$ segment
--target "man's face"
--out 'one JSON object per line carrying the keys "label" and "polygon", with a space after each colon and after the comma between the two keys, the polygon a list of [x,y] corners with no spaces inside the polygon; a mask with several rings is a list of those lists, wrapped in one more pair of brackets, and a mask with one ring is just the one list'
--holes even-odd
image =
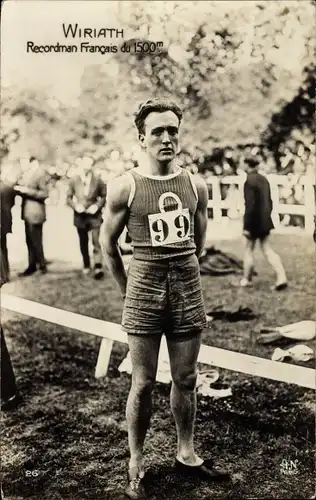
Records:
{"label": "man's face", "polygon": [[30,160],[29,167],[27,165],[23,166],[25,167],[25,171],[29,170],[27,169],[36,170],[39,166],[39,162],[36,160],[32,160],[31,162]]}
{"label": "man's face", "polygon": [[86,175],[87,173],[91,171],[93,164],[93,159],[89,157],[85,156],[81,159],[80,166],[81,168],[83,173]]}
{"label": "man's face", "polygon": [[163,163],[167,163],[174,159],[178,151],[179,141],[179,118],[171,111],[167,111],[163,112],[152,112],[147,117],[144,124],[145,130],[144,134],[140,134],[140,140],[148,155],[150,156],[159,162]]}

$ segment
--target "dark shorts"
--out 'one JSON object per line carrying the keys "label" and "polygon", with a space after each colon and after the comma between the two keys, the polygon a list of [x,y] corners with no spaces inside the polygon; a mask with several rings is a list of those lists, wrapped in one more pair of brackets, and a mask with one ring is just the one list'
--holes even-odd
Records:
{"label": "dark shorts", "polygon": [[206,326],[206,317],[201,284],[198,257],[194,254],[188,256],[158,261],[143,261],[132,258],[129,265],[127,287],[122,320],[122,329],[129,334],[154,335],[164,335],[180,339],[202,331]]}
{"label": "dark shorts", "polygon": [[250,232],[249,236],[247,236],[247,240],[248,239],[252,241],[258,240],[258,239],[262,241],[263,240],[267,238],[270,234],[270,231],[261,231],[263,232],[253,231],[255,232]]}

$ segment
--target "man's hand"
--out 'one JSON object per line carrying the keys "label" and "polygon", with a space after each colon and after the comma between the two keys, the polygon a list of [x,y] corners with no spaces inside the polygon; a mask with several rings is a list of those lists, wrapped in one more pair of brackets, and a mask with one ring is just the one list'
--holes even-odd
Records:
{"label": "man's hand", "polygon": [[246,230],[245,231],[244,229],[243,234],[248,240],[250,237],[250,232]]}
{"label": "man's hand", "polygon": [[29,190],[28,189],[26,186],[20,185],[19,186],[18,184],[14,186],[14,190],[18,192],[19,193],[24,194],[28,193]]}
{"label": "man's hand", "polygon": [[85,209],[83,205],[78,203],[78,204],[75,205],[75,211],[80,214],[81,213],[85,212]]}
{"label": "man's hand", "polygon": [[91,215],[95,215],[99,208],[98,205],[94,204],[93,204],[86,210],[86,214],[87,213]]}

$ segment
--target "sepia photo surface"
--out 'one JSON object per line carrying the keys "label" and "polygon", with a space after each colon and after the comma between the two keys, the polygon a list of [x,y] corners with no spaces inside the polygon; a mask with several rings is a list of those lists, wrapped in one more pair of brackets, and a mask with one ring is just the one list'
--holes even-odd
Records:
{"label": "sepia photo surface", "polygon": [[111,500],[122,499],[182,500],[315,498],[315,242],[315,2],[311,0],[116,1],[72,0],[6,0],[1,11],[1,262],[1,498],[8,500]]}

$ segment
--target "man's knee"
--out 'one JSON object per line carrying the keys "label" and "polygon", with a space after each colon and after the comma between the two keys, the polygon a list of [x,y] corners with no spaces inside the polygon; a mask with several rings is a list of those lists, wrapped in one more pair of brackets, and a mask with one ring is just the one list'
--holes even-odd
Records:
{"label": "man's knee", "polygon": [[97,229],[93,229],[92,232],[92,241],[94,249],[94,251],[98,252],[101,251],[100,236],[100,230],[99,228]]}
{"label": "man's knee", "polygon": [[151,394],[153,390],[155,384],[155,380],[152,376],[145,375],[141,374],[143,375],[133,375],[132,378],[132,391],[137,394],[140,398],[145,397]]}
{"label": "man's knee", "polygon": [[275,254],[274,250],[271,247],[268,242],[267,242],[263,240],[263,241],[260,242],[261,248],[261,249],[263,253],[266,257],[274,256]]}
{"label": "man's knee", "polygon": [[177,388],[181,391],[192,391],[195,389],[197,380],[197,370],[192,369],[191,371],[182,372],[180,371],[174,374],[173,375],[173,382]]}
{"label": "man's knee", "polygon": [[99,242],[99,241],[95,242],[94,241],[93,248],[93,252],[96,253],[100,253],[101,251],[101,246]]}

